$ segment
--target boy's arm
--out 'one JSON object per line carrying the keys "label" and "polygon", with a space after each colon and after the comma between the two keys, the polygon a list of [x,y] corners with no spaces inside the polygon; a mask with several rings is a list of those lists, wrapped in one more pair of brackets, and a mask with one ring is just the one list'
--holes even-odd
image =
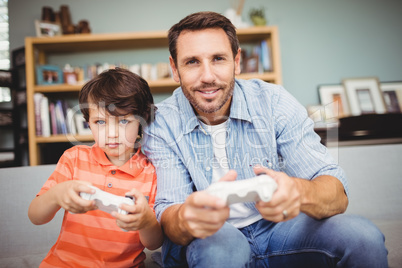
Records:
{"label": "boy's arm", "polygon": [[28,210],[28,216],[32,223],[36,225],[42,225],[52,220],[57,212],[61,207],[73,213],[84,213],[95,208],[94,201],[84,200],[79,195],[80,192],[85,192],[90,193],[94,191],[93,189],[88,187],[89,183],[75,180],[73,181],[67,181],[56,185],[52,187],[46,192],[33,199]]}
{"label": "boy's arm", "polygon": [[154,212],[150,206],[149,207],[148,201],[140,191],[134,188],[126,194],[135,197],[135,205],[122,204],[121,208],[130,214],[125,215],[114,212],[112,214],[117,220],[117,225],[121,228],[130,231],[138,231],[139,233],[141,243],[148,249],[153,250],[159,248],[162,244],[164,239],[162,230],[160,225],[156,218]]}
{"label": "boy's arm", "polygon": [[141,242],[147,249],[152,250],[158,249],[162,244],[164,239],[163,234],[161,227],[159,223],[156,219],[154,212],[149,208],[148,213],[148,223],[145,228],[143,228],[139,230],[140,240]]}

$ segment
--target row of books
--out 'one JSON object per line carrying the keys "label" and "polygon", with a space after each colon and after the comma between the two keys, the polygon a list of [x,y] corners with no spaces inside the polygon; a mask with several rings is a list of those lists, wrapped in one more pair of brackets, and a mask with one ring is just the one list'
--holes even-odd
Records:
{"label": "row of books", "polygon": [[[68,64],[65,65],[62,71],[63,75],[63,83],[72,84],[83,83],[92,79],[104,71],[110,69],[117,67],[128,69],[133,72],[143,77],[147,81],[167,78],[172,77],[169,63],[163,62],[158,62],[160,63],[152,64],[147,63],[139,64],[128,65],[122,64],[111,64],[107,63],[99,64],[85,65],[82,67],[73,67]],[[59,67],[60,72],[61,74],[61,70]],[[56,66],[52,66],[53,68]]]}
{"label": "row of books", "polygon": [[53,101],[49,100],[47,96],[41,93],[34,93],[35,113],[36,135],[46,137],[60,134],[64,135],[69,134],[81,134],[83,135],[90,134],[89,128],[85,124],[83,117],[79,110],[73,109],[68,105],[67,101],[58,99]]}

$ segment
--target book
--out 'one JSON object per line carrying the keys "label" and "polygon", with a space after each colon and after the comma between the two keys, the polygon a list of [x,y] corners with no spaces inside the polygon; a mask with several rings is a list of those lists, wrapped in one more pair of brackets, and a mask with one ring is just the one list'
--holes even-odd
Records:
{"label": "book", "polygon": [[51,135],[50,128],[50,123],[49,106],[49,102],[47,97],[43,95],[40,102],[40,116],[41,120],[42,136],[47,137],[48,137]]}
{"label": "book", "polygon": [[68,134],[67,130],[66,125],[65,119],[63,111],[62,102],[61,100],[57,100],[55,106],[56,120],[57,118],[58,131],[60,128],[59,134]]}
{"label": "book", "polygon": [[261,55],[261,61],[264,73],[265,72],[270,71],[272,70],[271,61],[270,49],[268,44],[266,40],[262,40],[261,43],[261,51],[260,49]]}
{"label": "book", "polygon": [[42,135],[42,131],[41,114],[41,105],[40,105],[43,94],[41,93],[35,93],[34,96],[34,104],[35,122],[35,126],[36,136],[40,136]]}
{"label": "book", "polygon": [[55,105],[52,101],[49,105],[49,109],[51,125],[52,134],[55,135],[59,134],[58,133],[57,126],[57,122],[55,110]]}

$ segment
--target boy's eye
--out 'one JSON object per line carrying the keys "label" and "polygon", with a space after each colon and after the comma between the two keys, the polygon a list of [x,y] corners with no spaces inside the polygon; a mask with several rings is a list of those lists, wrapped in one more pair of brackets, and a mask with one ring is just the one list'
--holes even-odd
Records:
{"label": "boy's eye", "polygon": [[127,124],[130,122],[126,119],[122,119],[121,121],[120,119],[120,124]]}
{"label": "boy's eye", "polygon": [[103,120],[98,120],[94,123],[101,125],[105,124],[106,122]]}

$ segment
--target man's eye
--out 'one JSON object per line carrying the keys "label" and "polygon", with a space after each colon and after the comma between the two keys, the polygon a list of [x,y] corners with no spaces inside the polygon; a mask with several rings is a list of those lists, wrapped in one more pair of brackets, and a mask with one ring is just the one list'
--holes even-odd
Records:
{"label": "man's eye", "polygon": [[195,60],[190,60],[186,63],[189,65],[195,64],[198,62]]}
{"label": "man's eye", "polygon": [[219,56],[215,58],[215,61],[220,61],[224,60],[224,57],[221,57]]}
{"label": "man's eye", "polygon": [[99,125],[102,125],[106,123],[104,120],[97,120],[95,123]]}
{"label": "man's eye", "polygon": [[130,122],[126,119],[122,119],[121,121],[120,119],[120,124],[123,124],[124,125],[129,123]]}

